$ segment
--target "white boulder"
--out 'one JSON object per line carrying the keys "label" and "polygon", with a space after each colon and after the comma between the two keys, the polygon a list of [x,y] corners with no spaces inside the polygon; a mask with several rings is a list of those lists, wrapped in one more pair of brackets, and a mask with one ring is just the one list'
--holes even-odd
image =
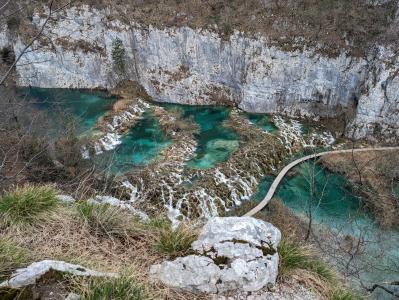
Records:
{"label": "white boulder", "polygon": [[154,280],[158,280],[172,287],[194,292],[216,293],[234,290],[240,290],[249,292],[260,290],[269,283],[275,283],[278,273],[278,259],[277,247],[281,239],[281,232],[271,224],[251,217],[236,217],[222,218],[216,217],[207,222],[197,240],[193,242],[192,247],[196,254],[152,266],[149,274]]}

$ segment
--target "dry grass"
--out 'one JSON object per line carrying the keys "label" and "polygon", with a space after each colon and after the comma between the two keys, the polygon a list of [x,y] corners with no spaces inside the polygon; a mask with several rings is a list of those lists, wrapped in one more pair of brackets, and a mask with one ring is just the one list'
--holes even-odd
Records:
{"label": "dry grass", "polygon": [[[151,265],[162,261],[185,251],[195,236],[195,232],[188,227],[182,228],[174,232],[165,220],[158,219],[146,224],[139,221],[130,213],[106,206],[88,207],[81,205],[60,206],[55,210],[48,212],[46,220],[29,227],[22,227],[10,226],[1,230],[2,236],[11,236],[12,245],[18,245],[18,249],[24,248],[29,249],[29,261],[37,261],[45,259],[55,259],[80,264],[89,268],[101,271],[115,272],[133,278],[143,290],[135,290],[134,286],[123,285],[127,292],[143,292],[144,298],[131,298],[137,299],[207,299],[208,296],[179,292],[162,285],[148,282],[148,270]],[[87,282],[79,281],[87,299],[94,299],[91,295],[96,295],[96,291],[88,293],[87,289],[94,289],[104,285],[109,290],[120,283],[100,282]],[[82,209],[87,209],[90,211],[82,213]],[[11,268],[18,265],[14,263]],[[116,297],[115,299],[124,299]]]}
{"label": "dry grass", "polygon": [[[12,239],[20,245],[24,245],[30,248],[33,260],[39,260],[48,258],[64,260],[75,263],[81,263],[89,267],[104,270],[115,272],[121,271],[125,268],[131,266],[140,268],[157,261],[160,259],[155,252],[151,250],[152,239],[151,235],[146,234],[138,235],[123,239],[107,236],[103,237],[93,233],[91,226],[81,219],[73,207],[61,207],[49,215],[46,222],[24,230],[19,230],[14,227],[9,228],[5,231],[14,237]],[[122,218],[125,217],[124,221],[128,222],[133,220],[126,214],[122,214]]]}

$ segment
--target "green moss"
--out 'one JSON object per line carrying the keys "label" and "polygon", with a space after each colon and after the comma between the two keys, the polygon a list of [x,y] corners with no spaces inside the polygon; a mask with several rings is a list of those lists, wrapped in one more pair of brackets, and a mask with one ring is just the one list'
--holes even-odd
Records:
{"label": "green moss", "polygon": [[222,256],[216,256],[215,258],[211,258],[214,262],[215,264],[219,266],[223,265],[227,265],[229,262],[230,261],[228,257]]}

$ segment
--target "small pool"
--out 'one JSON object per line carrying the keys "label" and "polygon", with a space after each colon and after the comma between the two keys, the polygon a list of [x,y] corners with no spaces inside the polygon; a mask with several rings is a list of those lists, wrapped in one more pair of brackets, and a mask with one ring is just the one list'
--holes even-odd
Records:
{"label": "small pool", "polygon": [[271,120],[271,116],[266,114],[249,113],[245,113],[245,114],[250,122],[256,126],[267,132],[272,133],[273,133],[279,130]]}

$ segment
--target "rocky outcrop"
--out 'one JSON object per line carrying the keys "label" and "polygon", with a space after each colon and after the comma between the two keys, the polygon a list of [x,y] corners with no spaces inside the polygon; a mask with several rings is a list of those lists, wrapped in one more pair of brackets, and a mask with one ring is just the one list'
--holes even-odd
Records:
{"label": "rocky outcrop", "polygon": [[399,137],[399,59],[398,52],[388,48],[378,47],[370,55],[368,59],[370,63],[368,67],[367,79],[363,87],[364,91],[360,97],[356,117],[353,122],[348,128],[348,135],[356,137],[368,137],[370,140],[383,135],[386,139],[394,141]]}
{"label": "rocky outcrop", "polygon": [[150,273],[152,278],[170,286],[194,292],[218,293],[232,290],[255,291],[260,290],[269,283],[275,283],[278,272],[278,260],[277,247],[281,238],[281,232],[271,224],[249,217],[233,217],[229,218],[214,218],[208,221],[197,240],[192,245],[195,255],[179,258],[173,261],[166,261],[161,264],[152,266]]}
{"label": "rocky outcrop", "polygon": [[118,275],[114,273],[104,273],[91,270],[86,268],[79,265],[72,264],[61,261],[49,260],[44,260],[42,261],[33,263],[27,267],[22,269],[18,269],[11,277],[10,279],[5,281],[0,284],[0,288],[7,288],[18,289],[33,285],[41,278],[46,274],[51,271],[55,271],[63,273],[66,273],[78,276],[110,277],[117,277]]}
{"label": "rocky outcrop", "polygon": [[[122,79],[135,80],[144,86],[149,95],[158,101],[192,104],[224,103],[236,105],[247,111],[316,117],[321,116],[333,117],[355,108],[357,112],[347,133],[359,138],[375,136],[375,128],[380,128],[379,133],[398,136],[397,113],[399,83],[396,76],[397,64],[392,64],[392,57],[387,49],[380,48],[377,55],[372,55],[368,58],[356,58],[343,53],[335,58],[321,54],[318,49],[293,50],[295,45],[291,49],[283,50],[271,45],[266,38],[260,36],[249,38],[237,31],[226,39],[213,32],[185,27],[163,29],[123,23],[113,17],[112,12],[100,11],[83,6],[69,9],[64,13],[59,14],[57,21],[48,26],[45,34],[53,38],[50,44],[44,38],[33,45],[34,51],[28,51],[17,66],[18,84],[24,86],[83,88],[112,88]],[[126,74],[116,74],[112,57],[115,39],[120,39],[125,49]],[[15,53],[19,53],[24,46],[23,39],[19,38],[13,41]],[[44,22],[43,15],[36,14],[32,21],[37,27]]]}

